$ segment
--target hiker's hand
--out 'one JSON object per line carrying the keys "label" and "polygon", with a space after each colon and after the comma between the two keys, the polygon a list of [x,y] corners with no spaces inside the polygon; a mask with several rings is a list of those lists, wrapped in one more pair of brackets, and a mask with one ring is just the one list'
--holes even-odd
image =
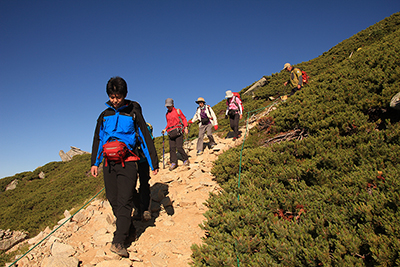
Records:
{"label": "hiker's hand", "polygon": [[240,115],[240,120],[241,120],[243,116],[242,115],[241,113]]}
{"label": "hiker's hand", "polygon": [[218,129],[218,125],[214,125],[214,129],[217,130]]}
{"label": "hiker's hand", "polygon": [[164,128],[161,132],[163,135],[165,133],[165,129]]}
{"label": "hiker's hand", "polygon": [[188,123],[191,124],[193,123],[192,120],[189,120]]}
{"label": "hiker's hand", "polygon": [[98,167],[96,166],[92,166],[91,169],[91,173],[93,177],[97,177],[98,173]]}
{"label": "hiker's hand", "polygon": [[153,170],[153,175],[157,175],[159,170],[160,169],[157,169]]}
{"label": "hiker's hand", "polygon": [[298,89],[301,89],[301,85],[299,83],[297,86]]}
{"label": "hiker's hand", "polygon": [[288,82],[286,81],[284,84],[284,86],[286,86]]}
{"label": "hiker's hand", "polygon": [[188,128],[185,128],[184,132],[186,133],[184,134],[188,134]]}

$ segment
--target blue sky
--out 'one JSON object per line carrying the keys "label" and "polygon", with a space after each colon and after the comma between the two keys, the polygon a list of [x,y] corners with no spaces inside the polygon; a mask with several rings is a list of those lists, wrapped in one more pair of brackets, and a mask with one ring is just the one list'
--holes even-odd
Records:
{"label": "blue sky", "polygon": [[280,72],[285,62],[295,64],[313,59],[342,41],[400,10],[400,0],[360,1],[318,1],[216,0],[187,0],[63,1],[59,0],[43,1],[13,1],[1,0],[0,5],[0,90],[1,94],[0,117],[0,178],[35,169],[51,161],[60,161],[59,150],[68,151],[72,145],[90,152],[96,119],[104,108],[107,98],[105,87],[109,77],[122,76],[128,83],[128,99],[139,101],[142,106],[145,119],[153,125],[155,136],[159,136],[166,123],[164,102],[169,96],[175,100],[175,106],[181,109],[188,119],[193,116],[196,108],[195,100],[201,95],[211,107],[224,98],[226,90],[238,91],[258,80],[264,75]]}

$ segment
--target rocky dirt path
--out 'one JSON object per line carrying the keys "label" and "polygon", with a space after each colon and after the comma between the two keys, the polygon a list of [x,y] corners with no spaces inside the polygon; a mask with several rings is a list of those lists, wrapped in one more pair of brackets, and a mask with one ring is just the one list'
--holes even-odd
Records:
{"label": "rocky dirt path", "polygon": [[[232,138],[222,139],[214,135],[218,145],[211,149],[206,148],[203,155],[196,156],[195,146],[197,139],[193,140],[189,145],[190,167],[181,167],[182,161],[177,169],[170,171],[162,168],[162,163],[160,163],[161,170],[158,175],[153,175],[150,181],[152,198],[152,220],[145,222],[137,221],[136,226],[138,233],[138,239],[128,248],[129,258],[122,258],[109,251],[114,230],[114,218],[108,201],[96,200],[92,201],[90,205],[80,211],[66,223],[73,211],[64,213],[66,218],[58,223],[62,226],[19,261],[14,266],[46,267],[59,266],[75,267],[80,266],[86,267],[125,266],[150,266],[154,267],[171,266],[189,266],[192,252],[190,248],[192,244],[200,244],[205,232],[198,226],[205,220],[204,213],[207,208],[203,205],[209,196],[210,192],[218,193],[220,189],[210,172],[214,162],[220,154],[233,146],[241,144],[243,136],[234,142]],[[52,230],[48,228],[35,237],[24,242],[32,247],[49,234]]]}

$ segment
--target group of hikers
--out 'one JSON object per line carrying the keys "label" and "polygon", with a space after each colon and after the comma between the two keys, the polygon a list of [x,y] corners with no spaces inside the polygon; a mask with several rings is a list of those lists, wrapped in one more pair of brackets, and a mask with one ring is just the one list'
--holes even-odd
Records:
{"label": "group of hikers", "polygon": [[[153,140],[152,131],[143,116],[141,107],[139,103],[126,99],[128,90],[126,82],[122,77],[113,77],[107,82],[106,91],[109,99],[106,103],[107,107],[98,117],[93,139],[91,162],[91,176],[97,177],[99,173],[99,167],[104,158],[103,172],[106,196],[110,203],[113,213],[116,218],[116,226],[110,250],[123,257],[128,257],[127,247],[136,239],[136,231],[133,221],[138,220],[151,220],[150,205],[150,168],[154,176],[159,173],[159,161]],[[188,156],[183,148],[184,134],[188,134],[188,124],[199,122],[199,135],[197,143],[197,155],[202,155],[204,148],[204,134],[209,138],[209,147],[214,147],[216,143],[211,130],[218,130],[218,121],[213,109],[208,105],[202,96],[195,101],[198,106],[193,118],[188,121],[182,111],[174,106],[174,101],[171,97],[165,100],[167,126],[162,130],[162,134],[168,133],[170,149],[170,172],[178,167],[177,151],[183,159],[183,166],[189,166],[190,164]],[[229,89],[225,92],[226,104],[225,119],[230,119],[230,126],[233,131],[233,140],[240,138],[239,129],[239,121],[243,115],[243,107],[240,97]],[[293,87],[291,95],[302,87],[302,74],[300,70],[286,63],[283,68],[291,72],[290,79],[284,85],[290,81]],[[139,192],[136,191],[138,177],[140,182]],[[135,207],[135,215],[132,217],[132,212]]]}
{"label": "group of hikers", "polygon": [[[104,158],[103,172],[106,196],[110,203],[113,213],[116,218],[116,226],[110,250],[123,257],[128,257],[127,247],[136,239],[136,230],[134,224],[135,220],[151,220],[150,206],[150,189],[149,182],[151,169],[153,175],[157,175],[159,171],[159,161],[149,125],[145,120],[142,113],[142,109],[139,103],[126,99],[128,91],[126,81],[120,77],[113,77],[107,82],[106,91],[109,99],[106,103],[107,107],[98,117],[93,139],[91,162],[91,175],[97,177],[99,173],[99,167]],[[209,140],[209,146],[214,147],[216,143],[212,135],[212,128],[217,131],[218,127],[217,117],[212,109],[201,96],[195,101],[199,105],[193,118],[188,121],[180,109],[175,108],[173,99],[168,97],[165,101],[167,126],[162,130],[162,134],[167,133],[169,138],[170,150],[170,171],[174,170],[178,165],[177,151],[181,154],[184,166],[190,166],[188,156],[183,148],[183,133],[188,134],[188,124],[199,122],[199,136],[197,144],[197,155],[201,155],[203,151],[203,142],[205,133]],[[243,111],[241,100],[228,89],[225,96],[227,105],[225,117],[230,119],[230,124],[234,134],[234,140],[240,137],[239,132],[239,121],[242,117]],[[140,182],[139,192],[135,191],[138,177]],[[132,217],[132,212],[135,207],[135,215]]]}

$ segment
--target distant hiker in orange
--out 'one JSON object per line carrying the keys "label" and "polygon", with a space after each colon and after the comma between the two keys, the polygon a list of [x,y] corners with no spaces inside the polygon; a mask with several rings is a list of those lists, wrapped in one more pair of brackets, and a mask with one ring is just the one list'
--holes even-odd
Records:
{"label": "distant hiker in orange", "polygon": [[184,161],[182,166],[189,166],[190,164],[188,159],[188,155],[186,153],[183,148],[183,137],[184,137],[183,133],[188,134],[187,124],[187,120],[181,110],[174,107],[174,102],[172,98],[167,98],[165,101],[165,106],[168,110],[166,114],[167,125],[165,129],[161,130],[163,135],[166,131],[169,137],[170,153],[170,159],[171,165],[169,169],[171,171],[178,167],[178,160],[176,152],[177,151],[180,153]]}
{"label": "distant hiker in orange", "polygon": [[296,92],[302,88],[303,84],[302,72],[299,68],[295,68],[289,63],[285,63],[283,69],[288,71],[289,73],[290,71],[290,79],[284,83],[284,87],[285,86],[290,82],[292,86],[293,87],[289,96],[291,96],[296,93]]}
{"label": "distant hiker in orange", "polygon": [[227,103],[226,101],[227,107],[225,117],[227,119],[229,115],[230,122],[230,126],[234,133],[233,141],[234,141],[238,138],[240,138],[239,131],[239,120],[242,119],[242,113],[243,113],[241,100],[233,94],[231,90],[227,90],[225,98],[227,99]]}
{"label": "distant hiker in orange", "polygon": [[192,120],[189,120],[189,124],[197,121],[198,120],[200,121],[199,126],[199,135],[197,145],[197,155],[201,155],[203,152],[203,146],[204,134],[206,133],[208,138],[210,142],[209,144],[212,149],[216,144],[213,137],[212,132],[212,126],[217,131],[218,127],[217,119],[214,112],[210,106],[205,104],[204,98],[200,97],[195,102],[199,105],[194,116]]}

